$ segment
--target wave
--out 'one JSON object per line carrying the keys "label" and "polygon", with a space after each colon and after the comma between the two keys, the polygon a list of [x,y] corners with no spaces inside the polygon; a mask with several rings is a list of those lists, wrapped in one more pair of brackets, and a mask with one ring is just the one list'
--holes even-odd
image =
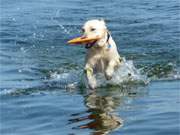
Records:
{"label": "wave", "polygon": [[176,80],[180,79],[180,73],[177,65],[171,62],[167,62],[169,63],[162,63],[152,64],[144,66],[141,69],[141,71],[144,75],[145,73],[147,77],[151,80]]}

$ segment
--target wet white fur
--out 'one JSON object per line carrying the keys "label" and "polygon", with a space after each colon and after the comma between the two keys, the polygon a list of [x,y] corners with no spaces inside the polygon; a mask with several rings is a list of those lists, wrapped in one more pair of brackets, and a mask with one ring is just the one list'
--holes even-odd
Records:
{"label": "wet white fur", "polygon": [[[89,48],[87,51],[85,63],[85,74],[87,82],[87,86],[92,89],[96,88],[96,81],[95,74],[98,73],[104,73],[105,76],[107,80],[110,80],[115,70],[120,64],[120,56],[118,53],[116,45],[112,37],[110,36],[108,43],[107,40],[107,35],[108,31],[105,22],[102,20],[90,20],[85,23],[82,29],[83,29],[84,33],[83,32],[84,36],[91,37],[95,37],[97,36],[101,38],[92,46],[94,47]],[[92,32],[92,29],[96,29],[94,30]]]}

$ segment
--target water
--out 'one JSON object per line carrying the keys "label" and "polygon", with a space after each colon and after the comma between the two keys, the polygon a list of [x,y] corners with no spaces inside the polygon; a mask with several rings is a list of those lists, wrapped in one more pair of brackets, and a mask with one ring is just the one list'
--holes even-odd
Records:
{"label": "water", "polygon": [[[152,135],[156,134],[161,135],[176,135],[180,134],[180,115],[179,100],[180,78],[179,71],[180,61],[179,57],[180,47],[180,41],[179,14],[180,4],[178,0],[159,0],[151,1],[145,0],[141,1],[135,0],[108,1],[80,0],[63,0],[59,1],[55,0],[38,1],[32,0],[25,1],[19,0],[20,1],[1,0],[0,9],[0,70],[0,133],[4,135],[37,135],[61,134],[64,135],[108,134],[116,135],[123,134]],[[86,50],[80,46],[73,47],[66,44],[67,40],[80,34],[81,25],[87,20],[93,18],[104,18],[113,37],[117,44],[119,52],[124,58],[124,65],[117,72],[112,81],[105,81],[100,75],[99,80],[99,88],[95,91],[90,91],[83,86],[82,73],[84,58]],[[132,76],[128,78],[128,72],[132,72]]]}

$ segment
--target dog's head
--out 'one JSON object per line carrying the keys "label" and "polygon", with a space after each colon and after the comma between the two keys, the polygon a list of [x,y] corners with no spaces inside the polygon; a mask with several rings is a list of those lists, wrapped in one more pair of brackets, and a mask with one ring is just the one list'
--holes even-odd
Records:
{"label": "dog's head", "polygon": [[82,36],[69,41],[68,43],[81,44],[85,44],[91,46],[104,46],[105,42],[106,44],[108,33],[108,31],[105,23],[104,20],[90,20],[88,21],[83,25],[82,30],[82,34],[83,32]]}

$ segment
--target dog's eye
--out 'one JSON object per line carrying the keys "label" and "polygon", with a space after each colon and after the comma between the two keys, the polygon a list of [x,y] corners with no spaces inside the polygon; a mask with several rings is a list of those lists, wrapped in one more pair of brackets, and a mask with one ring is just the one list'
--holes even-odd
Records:
{"label": "dog's eye", "polygon": [[91,28],[91,31],[95,31],[96,29],[95,28]]}
{"label": "dog's eye", "polygon": [[81,30],[83,34],[85,31],[85,29],[83,28]]}

